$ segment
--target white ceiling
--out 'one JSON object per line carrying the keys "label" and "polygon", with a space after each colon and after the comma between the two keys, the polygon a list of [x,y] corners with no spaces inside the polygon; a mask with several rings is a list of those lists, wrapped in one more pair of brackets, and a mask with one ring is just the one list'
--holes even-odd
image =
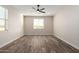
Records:
{"label": "white ceiling", "polygon": [[61,5],[41,5],[40,8],[45,8],[45,10],[43,10],[47,13],[43,13],[37,12],[31,7],[37,7],[34,5],[16,5],[12,6],[14,7],[22,14],[26,16],[54,16],[56,12],[57,12],[62,8],[64,7]]}

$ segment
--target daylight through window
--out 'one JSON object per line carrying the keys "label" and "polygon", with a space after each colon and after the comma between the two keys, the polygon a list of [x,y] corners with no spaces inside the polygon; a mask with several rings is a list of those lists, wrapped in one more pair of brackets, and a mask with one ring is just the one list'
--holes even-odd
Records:
{"label": "daylight through window", "polygon": [[44,19],[34,19],[33,24],[33,29],[44,29]]}
{"label": "daylight through window", "polygon": [[0,31],[4,31],[6,28],[6,22],[8,18],[8,10],[0,6]]}

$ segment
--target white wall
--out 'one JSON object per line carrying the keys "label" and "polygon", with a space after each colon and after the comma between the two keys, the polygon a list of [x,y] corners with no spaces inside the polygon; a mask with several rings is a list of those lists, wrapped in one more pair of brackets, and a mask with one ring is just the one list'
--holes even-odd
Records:
{"label": "white wall", "polygon": [[9,12],[8,17],[9,15],[8,24],[8,31],[6,31],[0,32],[0,47],[1,47],[14,40],[22,36],[23,34],[23,22],[21,17],[19,13],[14,7],[10,6],[2,6],[8,9],[8,14]]}
{"label": "white wall", "polygon": [[[25,16],[24,19],[24,34],[27,35],[52,35],[53,31],[53,26],[52,28],[53,21],[53,17],[49,16],[43,16],[45,17],[37,16],[39,17],[35,16],[37,17],[31,16]],[[45,25],[45,28],[43,29],[38,30],[40,29],[33,29],[33,19],[35,18],[39,18],[37,19],[42,18],[44,18],[45,23],[44,21]]]}
{"label": "white wall", "polygon": [[79,6],[64,6],[66,7],[62,9],[57,13],[56,14],[54,18],[54,35],[66,42],[75,47],[79,49]]}

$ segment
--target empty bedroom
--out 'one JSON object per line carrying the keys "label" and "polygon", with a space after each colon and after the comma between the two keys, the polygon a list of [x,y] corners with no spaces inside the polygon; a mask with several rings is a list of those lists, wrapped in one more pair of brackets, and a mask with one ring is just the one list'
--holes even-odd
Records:
{"label": "empty bedroom", "polygon": [[78,27],[79,23],[79,6],[77,5],[0,5],[0,53],[79,53],[79,25]]}

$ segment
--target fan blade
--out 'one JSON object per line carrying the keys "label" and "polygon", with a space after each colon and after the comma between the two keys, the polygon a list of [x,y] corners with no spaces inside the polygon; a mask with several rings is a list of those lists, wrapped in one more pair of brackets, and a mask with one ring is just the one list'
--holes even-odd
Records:
{"label": "fan blade", "polygon": [[43,8],[39,10],[44,10],[46,8]]}
{"label": "fan blade", "polygon": [[36,10],[33,6],[32,8]]}
{"label": "fan blade", "polygon": [[44,13],[46,12],[39,10],[39,12]]}

